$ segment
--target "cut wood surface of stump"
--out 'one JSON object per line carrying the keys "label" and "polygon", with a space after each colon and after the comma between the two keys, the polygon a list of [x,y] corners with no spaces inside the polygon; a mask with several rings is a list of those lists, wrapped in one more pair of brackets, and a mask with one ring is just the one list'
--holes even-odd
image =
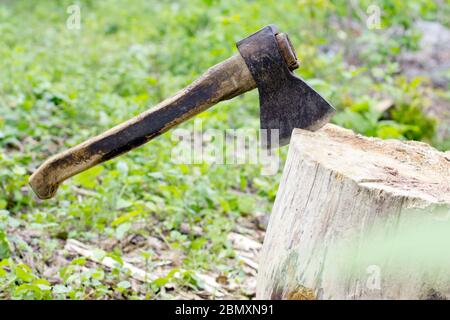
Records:
{"label": "cut wood surface of stump", "polygon": [[257,286],[257,298],[264,299],[439,299],[450,298],[450,153],[439,152],[425,143],[409,141],[383,140],[358,135],[349,130],[330,124],[315,132],[296,129],[293,133],[286,163],[260,256]]}

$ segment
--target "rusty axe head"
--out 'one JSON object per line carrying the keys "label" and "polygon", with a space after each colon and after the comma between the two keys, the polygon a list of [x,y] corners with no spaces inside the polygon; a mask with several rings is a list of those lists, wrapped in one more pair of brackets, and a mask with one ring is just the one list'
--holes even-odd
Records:
{"label": "rusty axe head", "polygon": [[[282,34],[285,39],[277,41],[276,37],[279,33],[274,25],[269,25],[237,43],[237,47],[258,87],[260,106],[260,123],[261,129],[278,129],[280,146],[289,143],[293,128],[300,128],[310,130],[316,130],[328,122],[335,110],[327,101],[301,79],[295,76],[290,70],[298,66],[297,58],[294,50],[287,35]],[[270,139],[266,142],[270,143]]]}
{"label": "rusty axe head", "polygon": [[172,97],[163,101],[153,108],[99,135],[50,158],[42,164],[30,178],[30,185],[39,198],[45,199],[53,197],[59,185],[62,181],[95,165],[113,158],[143,144],[193,116],[223,100],[229,99],[257,87],[259,91],[261,110],[261,129],[278,129],[280,145],[288,143],[293,128],[317,129],[328,121],[334,110],[329,103],[299,78],[295,77],[291,71],[299,66],[297,58],[287,35],[278,32],[274,26],[270,25],[237,43],[239,53],[212,67],[190,85]]}

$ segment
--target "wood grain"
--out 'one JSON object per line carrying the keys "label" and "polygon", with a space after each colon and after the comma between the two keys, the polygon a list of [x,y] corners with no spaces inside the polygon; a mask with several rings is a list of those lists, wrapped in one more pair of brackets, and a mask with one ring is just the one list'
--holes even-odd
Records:
{"label": "wood grain", "polygon": [[300,293],[310,292],[310,299],[431,299],[438,297],[450,298],[449,263],[450,237],[446,235],[450,229],[450,156],[423,143],[413,141],[383,140],[356,135],[351,131],[330,124],[315,132],[296,129],[293,134],[287,160],[271,216],[259,261],[257,288],[257,299],[292,299],[305,295]]}

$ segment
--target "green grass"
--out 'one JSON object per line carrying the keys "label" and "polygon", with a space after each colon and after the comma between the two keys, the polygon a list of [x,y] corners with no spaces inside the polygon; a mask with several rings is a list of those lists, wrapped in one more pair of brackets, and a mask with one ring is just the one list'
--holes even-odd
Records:
{"label": "green grass", "polygon": [[[73,1],[2,1],[0,10],[0,298],[71,299],[108,298],[155,298],[166,280],[158,281],[139,291],[129,289],[128,276],[119,269],[108,273],[82,259],[57,264],[55,251],[62,250],[67,237],[98,245],[111,239],[119,244],[107,253],[119,261],[127,235],[158,236],[183,257],[179,269],[187,270],[178,285],[193,288],[200,286],[190,272],[215,270],[228,275],[243,278],[241,266],[236,260],[227,234],[236,227],[237,220],[257,212],[270,213],[281,172],[273,176],[261,176],[259,165],[177,165],[170,161],[173,143],[169,132],[140,148],[67,181],[53,200],[37,201],[27,184],[29,176],[43,160],[147,109],[187,85],[209,67],[236,53],[235,42],[269,23],[274,23],[290,35],[302,62],[298,72],[340,110],[334,122],[368,135],[404,139],[433,141],[435,122],[423,115],[422,109],[428,103],[423,90],[429,89],[426,81],[404,79],[398,71],[396,56],[404,50],[413,50],[420,37],[410,30],[411,21],[419,17],[437,20],[448,26],[448,15],[441,15],[432,1],[378,1],[383,10],[382,27],[401,26],[405,31],[385,44],[382,31],[367,30],[355,11],[343,1],[313,0],[289,1],[143,1],[80,1],[82,30],[76,31],[66,29],[67,8]],[[204,129],[258,128],[258,97],[255,91],[216,106],[200,115]],[[357,39],[365,49],[360,52],[358,65],[348,65],[345,49],[334,52],[323,48],[333,43],[343,48],[354,39],[342,23],[346,16],[359,22],[362,35]],[[391,120],[385,120],[373,109],[386,93],[394,100],[396,107]],[[182,223],[201,228],[201,233],[179,232]],[[151,264],[159,258],[150,252],[145,257]],[[372,2],[361,1],[362,11]],[[182,126],[190,129],[194,123],[190,121]],[[287,147],[280,152],[284,160]],[[83,272],[78,271],[77,266],[84,266]]]}

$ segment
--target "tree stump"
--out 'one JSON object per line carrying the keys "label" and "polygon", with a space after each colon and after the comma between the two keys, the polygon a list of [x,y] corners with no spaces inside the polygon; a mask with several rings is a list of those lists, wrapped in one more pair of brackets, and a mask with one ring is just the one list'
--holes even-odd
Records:
{"label": "tree stump", "polygon": [[257,283],[257,298],[262,299],[441,299],[450,298],[450,153],[439,152],[425,143],[409,141],[383,140],[356,135],[352,131],[329,124],[317,132],[296,129],[293,133],[287,159],[261,253]]}

